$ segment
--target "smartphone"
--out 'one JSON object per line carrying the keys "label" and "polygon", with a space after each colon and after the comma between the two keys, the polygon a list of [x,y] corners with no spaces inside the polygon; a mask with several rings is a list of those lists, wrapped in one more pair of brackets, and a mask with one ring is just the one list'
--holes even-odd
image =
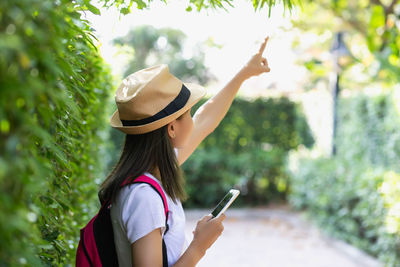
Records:
{"label": "smartphone", "polygon": [[213,217],[217,217],[221,214],[225,212],[229,206],[230,206],[240,193],[240,191],[235,189],[231,189],[224,197],[215,208],[211,213],[211,214]]}

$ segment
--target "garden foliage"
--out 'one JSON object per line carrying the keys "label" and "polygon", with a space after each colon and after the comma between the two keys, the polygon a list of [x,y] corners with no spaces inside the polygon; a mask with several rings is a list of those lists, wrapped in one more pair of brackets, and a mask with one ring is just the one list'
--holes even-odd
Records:
{"label": "garden foliage", "polygon": [[[189,198],[185,206],[200,206],[209,208],[217,203],[224,194],[234,186],[241,188],[242,194],[237,203],[252,205],[266,204],[270,201],[284,200],[289,189],[288,178],[285,172],[285,164],[288,151],[295,149],[300,145],[311,147],[314,142],[306,121],[298,105],[286,97],[264,99],[260,98],[252,101],[236,98],[226,116],[217,128],[203,141],[199,147],[183,165],[186,179]],[[205,100],[196,105],[201,105]]]}
{"label": "garden foliage", "polygon": [[337,155],[332,158],[320,158],[314,159],[307,157],[300,158],[296,168],[292,170],[290,202],[294,207],[301,209],[307,209],[312,218],[316,219],[318,223],[330,233],[360,248],[377,257],[387,266],[400,266],[400,118],[400,110],[394,93],[374,96],[358,95],[341,100],[339,107],[339,124],[337,142]]}
{"label": "garden foliage", "polygon": [[[305,66],[310,72],[305,86],[311,89],[322,81],[329,83],[329,74],[335,70],[332,62],[332,57],[327,57],[327,53],[332,47],[336,32],[344,32],[344,42],[349,50],[351,60],[342,60],[341,65],[347,69],[342,75],[342,87],[362,90],[379,82],[384,86],[391,88],[393,84],[399,83],[400,75],[400,23],[400,2],[396,0],[365,0],[361,1],[343,0],[305,0],[298,18],[292,21],[295,28],[302,30],[293,43],[301,56],[301,65]],[[307,45],[303,40],[312,35],[315,41]]]}
{"label": "garden foliage", "polygon": [[0,0],[0,204],[0,266],[55,266],[73,262],[80,227],[94,214],[94,210],[89,208],[97,204],[96,194],[97,190],[96,180],[102,176],[103,157],[99,147],[104,141],[105,114],[104,103],[112,90],[109,72],[94,45],[90,27],[78,10],[90,8],[89,1],[76,1],[81,4],[67,0],[55,1],[47,0]]}
{"label": "garden foliage", "polygon": [[127,66],[122,77],[126,77],[138,70],[162,63],[168,64],[170,72],[183,81],[198,83],[205,85],[213,77],[204,64],[205,57],[203,45],[199,44],[194,45],[191,49],[191,54],[189,58],[184,58],[184,48],[187,38],[186,34],[180,30],[171,28],[156,28],[150,25],[144,25],[131,29],[125,36],[114,39],[114,45],[127,49],[132,57]]}

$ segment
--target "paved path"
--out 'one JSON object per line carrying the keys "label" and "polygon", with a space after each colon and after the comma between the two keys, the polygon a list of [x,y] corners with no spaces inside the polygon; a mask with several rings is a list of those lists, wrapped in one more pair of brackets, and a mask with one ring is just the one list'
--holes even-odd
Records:
{"label": "paved path", "polygon": [[[227,217],[224,223],[224,232],[197,266],[202,267],[298,267],[383,267],[376,260],[357,249],[340,241],[329,238],[304,218],[304,214],[291,211],[286,205],[273,208],[259,209],[231,209],[226,213]],[[197,220],[210,211],[207,210],[186,210],[186,233],[188,237],[192,237],[192,231],[195,227]]]}

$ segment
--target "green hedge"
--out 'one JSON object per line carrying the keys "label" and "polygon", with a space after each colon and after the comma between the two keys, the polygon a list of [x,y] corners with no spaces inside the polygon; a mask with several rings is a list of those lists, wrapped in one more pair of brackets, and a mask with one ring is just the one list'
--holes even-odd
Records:
{"label": "green hedge", "polygon": [[[299,105],[282,96],[281,98],[256,99],[252,101],[236,98],[226,116],[214,132],[207,137],[189,159],[183,164],[189,197],[184,206],[194,206],[209,207],[215,204],[233,186],[240,188],[242,192],[237,204],[256,205],[266,204],[271,201],[284,201],[289,188],[288,177],[285,171],[285,162],[288,151],[296,148],[300,145],[311,147],[314,141]],[[202,105],[205,99],[196,106]]]}
{"label": "green hedge", "polygon": [[392,94],[372,96],[359,95],[346,99],[341,99],[339,107],[338,150],[337,156],[333,158],[319,158],[301,157],[292,174],[291,183],[292,187],[289,197],[290,204],[299,209],[306,209],[313,218],[325,229],[331,234],[352,244],[379,258],[387,266],[400,266],[400,172],[399,168],[400,156],[400,115]]}
{"label": "green hedge", "polygon": [[0,266],[58,266],[73,265],[79,229],[94,213],[97,189],[96,183],[103,179],[104,153],[99,149],[106,138],[105,128],[106,122],[104,104],[112,90],[111,77],[94,44],[88,24],[77,10],[89,8],[89,1],[13,0],[0,1],[0,181]]}

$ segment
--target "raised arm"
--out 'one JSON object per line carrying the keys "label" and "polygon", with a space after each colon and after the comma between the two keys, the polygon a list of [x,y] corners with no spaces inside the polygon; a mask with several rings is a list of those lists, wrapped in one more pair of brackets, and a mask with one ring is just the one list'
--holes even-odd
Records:
{"label": "raised arm", "polygon": [[227,85],[214,96],[201,106],[196,112],[193,117],[194,127],[192,134],[184,147],[178,149],[178,153],[177,155],[179,164],[182,164],[193,152],[201,142],[205,138],[217,127],[228,111],[240,87],[244,81],[253,76],[256,76],[270,71],[268,64],[267,59],[262,56],[268,41],[268,36],[261,45],[260,49],[236,75],[229,81]]}

